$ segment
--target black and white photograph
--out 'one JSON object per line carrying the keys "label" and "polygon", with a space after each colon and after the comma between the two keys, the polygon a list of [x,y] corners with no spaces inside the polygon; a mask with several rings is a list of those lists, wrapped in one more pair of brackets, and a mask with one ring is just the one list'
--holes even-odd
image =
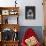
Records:
{"label": "black and white photograph", "polygon": [[25,9],[25,18],[28,19],[35,19],[35,6],[26,6]]}

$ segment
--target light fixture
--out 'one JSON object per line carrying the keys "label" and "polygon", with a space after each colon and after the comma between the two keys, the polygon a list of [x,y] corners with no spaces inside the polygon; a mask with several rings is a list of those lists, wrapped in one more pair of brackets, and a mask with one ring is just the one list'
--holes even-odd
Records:
{"label": "light fixture", "polygon": [[17,3],[16,1],[18,0],[15,0],[15,8]]}

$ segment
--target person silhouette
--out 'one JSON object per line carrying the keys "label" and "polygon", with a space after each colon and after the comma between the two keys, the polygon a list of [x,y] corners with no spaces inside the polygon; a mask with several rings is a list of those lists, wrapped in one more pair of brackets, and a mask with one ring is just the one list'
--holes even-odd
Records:
{"label": "person silhouette", "polygon": [[30,8],[27,12],[27,18],[29,19],[33,19],[33,15],[34,15],[32,10]]}

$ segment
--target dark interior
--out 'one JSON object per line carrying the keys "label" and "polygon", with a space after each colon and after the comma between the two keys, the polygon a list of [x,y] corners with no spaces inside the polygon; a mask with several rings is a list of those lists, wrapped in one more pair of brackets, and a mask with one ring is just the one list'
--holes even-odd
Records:
{"label": "dark interior", "polygon": [[13,39],[17,40],[18,38],[18,32],[14,32],[14,31],[10,29],[11,30],[6,29],[8,30],[3,30],[2,33],[2,40],[4,41],[15,40]]}

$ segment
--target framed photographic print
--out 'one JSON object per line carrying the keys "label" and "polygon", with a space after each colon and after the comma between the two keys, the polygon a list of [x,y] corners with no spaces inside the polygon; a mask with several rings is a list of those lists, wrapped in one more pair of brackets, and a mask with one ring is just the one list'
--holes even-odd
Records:
{"label": "framed photographic print", "polygon": [[35,6],[26,6],[25,9],[25,18],[28,19],[35,19]]}

